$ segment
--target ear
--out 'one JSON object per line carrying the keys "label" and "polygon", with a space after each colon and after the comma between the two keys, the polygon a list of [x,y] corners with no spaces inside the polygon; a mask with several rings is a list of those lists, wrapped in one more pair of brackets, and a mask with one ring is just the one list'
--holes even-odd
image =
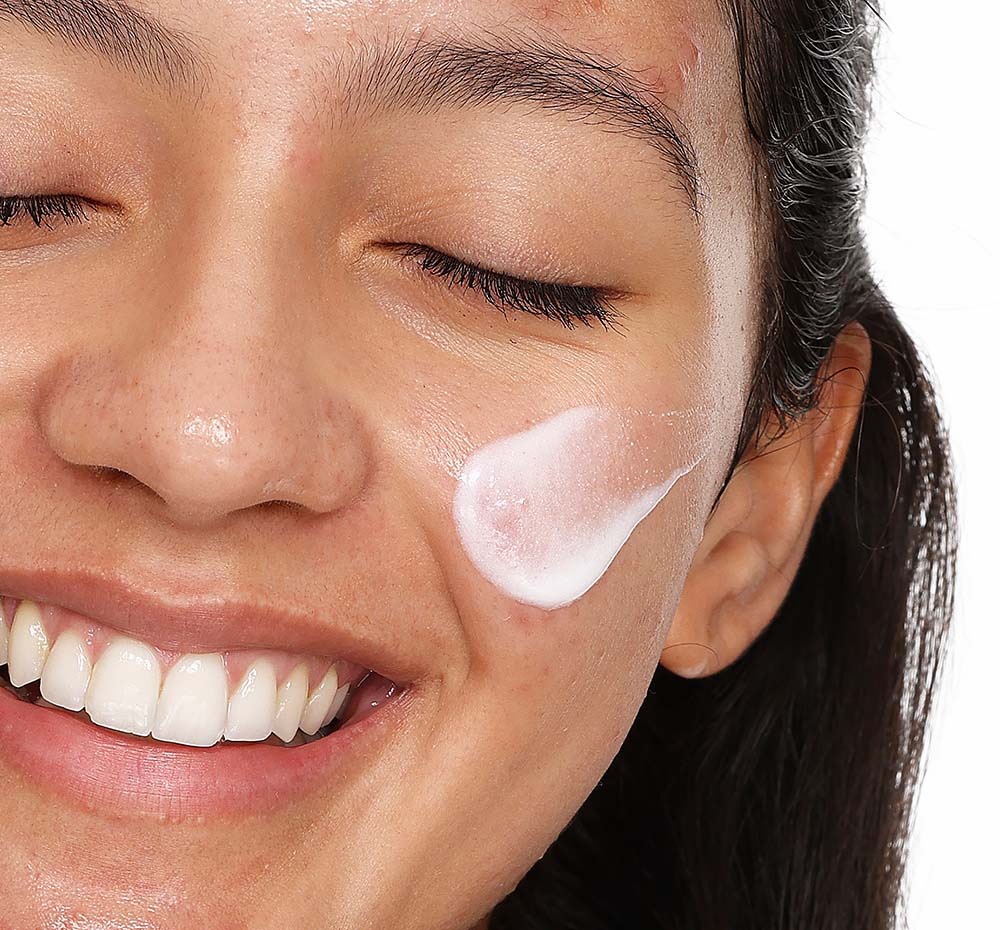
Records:
{"label": "ear", "polygon": [[711,515],[688,575],[659,663],[683,677],[702,677],[724,668],[741,656],[773,619],[788,592],[800,564],[821,505],[841,471],[862,404],[871,362],[871,343],[864,328],[853,322],[840,333],[819,373],[820,392],[817,404],[777,436],[773,419],[759,442],[744,456]]}

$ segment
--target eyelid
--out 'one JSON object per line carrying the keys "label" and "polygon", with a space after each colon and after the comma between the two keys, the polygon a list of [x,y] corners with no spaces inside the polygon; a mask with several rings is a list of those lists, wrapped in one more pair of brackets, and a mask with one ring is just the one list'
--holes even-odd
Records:
{"label": "eyelid", "polygon": [[93,202],[77,195],[63,194],[14,194],[0,196],[0,228],[6,227],[22,216],[33,222],[36,228],[53,228],[47,219],[61,219],[67,224],[87,221],[87,210],[96,206]]}
{"label": "eyelid", "polygon": [[[423,270],[441,279],[449,288],[457,284],[467,291],[475,291],[506,316],[509,310],[554,320],[570,330],[580,323],[590,328],[595,320],[606,330],[622,331],[621,316],[615,302],[627,296],[598,286],[560,283],[524,278],[490,269],[452,256],[426,245],[414,243],[385,243],[397,247],[404,257],[418,259]],[[0,195],[0,229],[10,226],[22,215],[30,220],[37,229],[53,230],[49,219],[61,218],[66,226],[88,221],[87,209],[99,206],[83,196],[67,194],[32,194],[28,195]]]}
{"label": "eyelid", "polygon": [[390,243],[406,257],[415,258],[424,270],[440,278],[450,287],[456,284],[468,290],[478,291],[485,300],[505,314],[509,309],[555,320],[571,330],[578,322],[590,327],[595,320],[606,329],[621,330],[621,315],[614,302],[626,295],[598,286],[556,283],[520,277],[497,271],[460,259],[429,246],[415,243]]}
{"label": "eyelid", "polygon": [[573,284],[526,277],[506,272],[498,271],[472,261],[461,259],[427,245],[410,243],[401,244],[401,251],[408,257],[430,256],[445,259],[461,265],[472,271],[497,277],[510,282],[531,286],[552,287],[560,287],[582,291],[598,291],[602,289],[595,285]]}

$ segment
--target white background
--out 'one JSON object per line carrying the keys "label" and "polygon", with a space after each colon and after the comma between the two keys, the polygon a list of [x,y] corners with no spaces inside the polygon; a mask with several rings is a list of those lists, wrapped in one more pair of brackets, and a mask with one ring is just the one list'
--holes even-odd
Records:
{"label": "white background", "polygon": [[1000,80],[997,76],[999,17],[992,1],[968,0],[946,4],[924,0],[885,0],[875,124],[868,154],[870,187],[867,229],[877,275],[933,368],[953,438],[958,464],[961,530],[957,618],[940,703],[934,720],[927,771],[919,804],[909,883],[911,930],[1000,928],[1000,747],[1000,618],[993,586],[1000,581],[996,538],[1000,533],[998,434],[995,393],[1000,382],[1000,304],[995,283],[1000,269],[1000,148]]}

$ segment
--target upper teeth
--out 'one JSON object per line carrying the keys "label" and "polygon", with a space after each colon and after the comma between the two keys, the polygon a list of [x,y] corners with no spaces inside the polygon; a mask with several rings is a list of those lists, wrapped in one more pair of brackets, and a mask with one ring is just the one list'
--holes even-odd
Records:
{"label": "upper teeth", "polygon": [[261,741],[273,734],[290,742],[300,729],[310,736],[331,722],[346,702],[351,683],[338,684],[338,669],[333,662],[310,691],[310,661],[302,659],[279,682],[274,659],[265,655],[254,659],[231,691],[226,660],[220,653],[190,654],[177,658],[164,677],[159,656],[150,646],[131,638],[114,635],[93,662],[92,650],[79,629],[69,626],[52,639],[38,604],[22,600],[14,613],[9,632],[5,617],[0,611],[0,666],[8,664],[8,678],[18,688],[40,679],[41,696],[48,702],[72,711],[85,710],[94,724],[124,732],[192,746],[210,746],[222,740]]}

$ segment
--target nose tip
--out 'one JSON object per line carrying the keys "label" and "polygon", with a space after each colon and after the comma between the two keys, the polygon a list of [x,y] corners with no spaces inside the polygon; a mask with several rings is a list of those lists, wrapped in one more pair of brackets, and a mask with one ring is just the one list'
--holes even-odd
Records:
{"label": "nose tip", "polygon": [[[358,494],[364,484],[367,460],[357,418],[347,401],[290,376],[274,373],[263,381],[221,376],[218,370],[207,381],[196,384],[177,369],[164,370],[148,364],[145,380],[135,376],[132,364],[121,367],[77,361],[51,392],[42,420],[47,443],[59,458],[72,465],[110,470],[127,475],[160,499],[171,522],[192,526],[214,523],[235,512],[272,502],[292,503],[319,514],[338,510]],[[194,404],[195,395],[203,401],[214,392],[216,404]]]}
{"label": "nose tip", "polygon": [[[201,411],[181,418],[174,429],[160,427],[151,435],[140,435],[137,452],[127,459],[117,458],[123,464],[127,461],[128,467],[114,466],[151,490],[165,503],[176,521],[191,525],[213,523],[226,514],[273,501],[295,502],[314,510],[325,511],[335,507],[335,499],[314,486],[311,492],[300,469],[297,474],[289,461],[282,467],[278,462],[279,449],[264,448],[259,437],[257,449],[253,448],[253,431],[246,437],[241,433],[239,419],[230,413]],[[278,447],[287,449],[292,441],[290,436],[277,440]]]}

